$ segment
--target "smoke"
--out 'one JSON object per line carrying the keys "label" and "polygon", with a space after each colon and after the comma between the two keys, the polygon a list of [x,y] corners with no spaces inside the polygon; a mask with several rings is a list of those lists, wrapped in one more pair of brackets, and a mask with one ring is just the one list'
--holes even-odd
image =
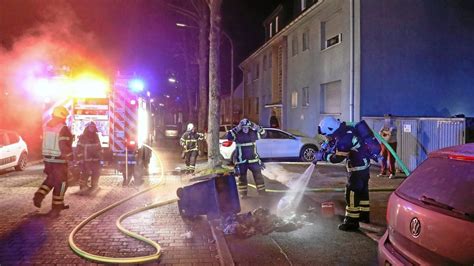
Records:
{"label": "smoke", "polygon": [[287,186],[289,186],[292,181],[296,180],[300,177],[301,173],[291,173],[285,169],[281,165],[270,163],[265,164],[266,168],[262,171],[262,174],[266,177],[271,180],[274,180],[278,182]]}
{"label": "smoke", "polygon": [[13,44],[8,48],[0,46],[0,128],[12,129],[20,133],[30,146],[37,148],[41,129],[42,101],[33,97],[31,82],[36,79],[45,75],[49,66],[59,67],[64,65],[70,67],[72,73],[85,69],[95,71],[101,70],[107,67],[104,54],[97,42],[93,33],[84,31],[81,27],[81,22],[70,4],[64,1],[43,1],[35,3],[38,15],[35,25],[25,30],[13,39]]}

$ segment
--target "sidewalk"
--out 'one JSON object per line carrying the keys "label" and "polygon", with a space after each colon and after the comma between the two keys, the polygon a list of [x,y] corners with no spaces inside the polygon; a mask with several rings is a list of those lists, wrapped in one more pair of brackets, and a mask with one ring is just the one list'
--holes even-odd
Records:
{"label": "sidewalk", "polygon": [[[63,211],[58,219],[52,219],[44,215],[50,210],[51,194],[43,202],[43,206],[39,211],[32,205],[31,198],[44,176],[33,178],[20,187],[0,185],[0,206],[3,218],[0,224],[0,264],[40,264],[44,265],[59,264],[88,264],[93,262],[80,257],[69,249],[67,239],[73,228],[91,214],[113,203],[138,192],[138,188],[133,187],[121,188],[121,175],[117,175],[112,171],[106,171],[100,181],[101,189],[93,196],[78,196],[78,186],[69,188],[65,197],[66,202],[70,205],[70,209]],[[206,219],[202,217],[192,221],[183,220],[179,214],[177,204],[173,203],[168,205],[136,214],[124,221],[122,226],[160,243],[163,253],[157,262],[164,265],[179,264],[196,264],[219,265],[216,246]],[[132,257],[154,253],[150,246],[127,236],[118,231],[114,223],[121,214],[148,204],[175,198],[176,189],[182,185],[181,177],[169,175],[158,188],[135,198],[100,216],[84,227],[75,237],[76,245],[88,252],[104,256],[123,257]],[[156,183],[158,178],[152,177],[149,183]],[[191,238],[183,236],[190,231],[192,232]],[[19,183],[12,180],[12,184]]]}

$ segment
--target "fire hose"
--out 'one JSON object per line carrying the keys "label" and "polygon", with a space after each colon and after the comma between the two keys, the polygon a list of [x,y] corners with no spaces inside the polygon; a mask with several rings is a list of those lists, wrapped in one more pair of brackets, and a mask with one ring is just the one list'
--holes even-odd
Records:
{"label": "fire hose", "polygon": [[75,234],[88,223],[102,214],[116,207],[129,200],[154,189],[161,185],[161,182],[164,177],[163,165],[160,159],[150,146],[144,145],[149,148],[150,148],[157,159],[160,169],[160,182],[154,186],[138,192],[103,209],[98,211],[91,215],[76,226],[69,235],[68,242],[70,247],[77,255],[90,260],[106,263],[141,263],[155,261],[161,256],[161,248],[158,243],[150,239],[130,231],[122,226],[121,223],[126,218],[138,213],[154,208],[177,202],[177,198],[155,203],[133,210],[122,215],[116,220],[116,226],[121,232],[140,241],[142,241],[150,245],[157,251],[151,255],[135,257],[109,257],[92,254],[85,251],[78,247],[74,241]]}

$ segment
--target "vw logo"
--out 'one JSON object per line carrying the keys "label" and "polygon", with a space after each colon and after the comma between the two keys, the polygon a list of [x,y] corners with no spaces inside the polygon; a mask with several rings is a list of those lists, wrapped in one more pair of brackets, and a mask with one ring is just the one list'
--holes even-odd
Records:
{"label": "vw logo", "polygon": [[420,235],[421,231],[421,224],[418,218],[416,218],[416,217],[412,219],[410,223],[410,231],[413,237],[417,238]]}

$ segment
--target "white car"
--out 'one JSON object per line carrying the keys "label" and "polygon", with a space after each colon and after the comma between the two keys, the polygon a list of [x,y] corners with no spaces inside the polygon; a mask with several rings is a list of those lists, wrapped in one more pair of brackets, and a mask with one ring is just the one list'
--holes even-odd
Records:
{"label": "white car", "polygon": [[28,155],[28,151],[26,143],[23,140],[16,132],[4,130],[0,130],[0,170],[6,169],[14,166],[17,171],[22,171],[26,168]]}
{"label": "white car", "polygon": [[[258,153],[261,159],[278,158],[282,159],[285,158],[298,158],[302,161],[306,162],[310,162],[314,160],[315,154],[319,149],[319,145],[315,139],[291,135],[293,134],[274,128],[265,128],[266,134],[262,139],[256,141]],[[226,136],[220,139],[220,152],[224,159],[235,161],[235,150],[236,146],[234,141],[230,141],[226,139]]]}

